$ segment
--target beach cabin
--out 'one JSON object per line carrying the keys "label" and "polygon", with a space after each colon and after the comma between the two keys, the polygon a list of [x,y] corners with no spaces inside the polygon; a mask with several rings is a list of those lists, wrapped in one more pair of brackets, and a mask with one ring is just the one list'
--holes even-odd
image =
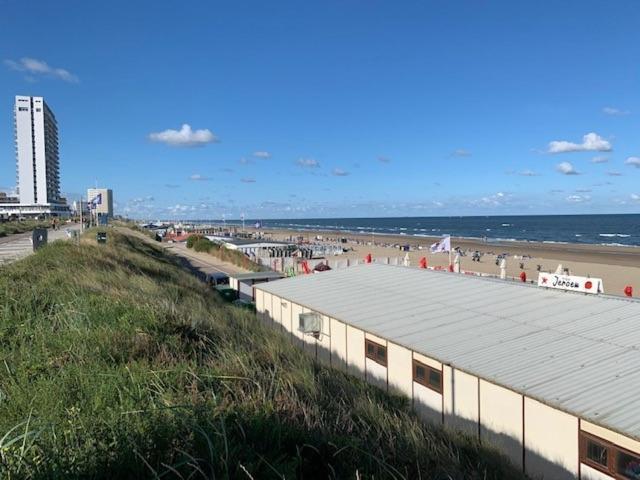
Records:
{"label": "beach cabin", "polygon": [[640,479],[640,302],[630,299],[544,289],[539,287],[479,277],[371,263],[323,273],[279,280],[255,286],[258,317],[286,333],[298,345],[319,361],[362,378],[386,390],[404,393],[424,420],[469,433],[487,444],[495,445],[531,478],[562,479]]}

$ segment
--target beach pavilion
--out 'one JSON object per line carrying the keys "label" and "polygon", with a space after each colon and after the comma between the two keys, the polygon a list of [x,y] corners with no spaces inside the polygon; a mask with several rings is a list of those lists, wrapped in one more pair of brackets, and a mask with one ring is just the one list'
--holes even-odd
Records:
{"label": "beach pavilion", "polygon": [[408,395],[416,412],[427,421],[464,431],[480,439],[481,443],[494,445],[533,478],[640,479],[640,302],[631,299],[553,290],[501,280],[372,263],[323,273],[279,280],[255,286],[258,318],[286,332],[295,343],[319,361],[359,377],[386,390]]}

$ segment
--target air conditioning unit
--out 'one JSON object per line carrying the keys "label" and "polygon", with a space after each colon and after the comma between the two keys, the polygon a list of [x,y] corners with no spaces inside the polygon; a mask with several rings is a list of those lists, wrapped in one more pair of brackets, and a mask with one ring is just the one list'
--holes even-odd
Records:
{"label": "air conditioning unit", "polygon": [[322,330],[322,317],[317,313],[303,313],[299,315],[299,325],[298,330],[303,333],[313,335],[317,338],[320,334]]}

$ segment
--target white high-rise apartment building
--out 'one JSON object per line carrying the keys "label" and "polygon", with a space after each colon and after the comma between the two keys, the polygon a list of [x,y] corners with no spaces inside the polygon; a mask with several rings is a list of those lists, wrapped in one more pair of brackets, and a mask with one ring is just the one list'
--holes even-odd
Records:
{"label": "white high-rise apartment building", "polygon": [[15,133],[17,164],[17,186],[20,204],[45,206],[61,204],[58,144],[58,131],[55,116],[42,97],[32,96],[16,96],[14,113],[15,121]]}

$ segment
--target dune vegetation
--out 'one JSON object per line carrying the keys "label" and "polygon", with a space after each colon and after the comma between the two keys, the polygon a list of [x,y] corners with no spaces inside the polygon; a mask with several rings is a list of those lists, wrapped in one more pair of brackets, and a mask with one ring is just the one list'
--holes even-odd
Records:
{"label": "dune vegetation", "polygon": [[50,221],[43,221],[26,220],[22,221],[8,221],[0,224],[0,237],[8,236],[9,235],[31,231],[35,228],[48,228],[52,225]]}
{"label": "dune vegetation", "polygon": [[414,417],[405,398],[389,395],[361,381],[319,365],[291,345],[283,335],[258,321],[255,315],[221,301],[216,294],[179,266],[177,259],[139,234],[110,231],[107,245],[95,244],[95,232],[87,232],[79,245],[56,241],[25,259],[0,269],[0,478],[104,479],[119,478],[306,478],[517,479],[523,476],[496,452],[467,437],[423,424]]}

